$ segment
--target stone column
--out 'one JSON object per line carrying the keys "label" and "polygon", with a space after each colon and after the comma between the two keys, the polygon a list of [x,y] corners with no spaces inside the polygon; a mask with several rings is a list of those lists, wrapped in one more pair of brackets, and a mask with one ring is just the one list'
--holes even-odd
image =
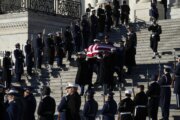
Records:
{"label": "stone column", "polygon": [[170,3],[172,3],[172,7],[169,9],[171,9],[170,13],[170,17],[171,19],[175,19],[180,18],[180,13],[179,15],[180,11],[180,1],[178,0],[174,0],[174,1]]}

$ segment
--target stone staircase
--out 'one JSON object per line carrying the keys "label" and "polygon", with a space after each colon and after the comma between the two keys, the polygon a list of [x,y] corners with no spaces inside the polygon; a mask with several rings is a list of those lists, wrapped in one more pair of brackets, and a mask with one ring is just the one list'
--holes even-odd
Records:
{"label": "stone staircase", "polygon": [[[138,92],[136,86],[140,84],[146,85],[145,86],[145,92],[147,89],[147,81],[148,81],[146,77],[147,73],[147,69],[148,70],[148,74],[151,75],[158,72],[158,68],[159,60],[161,68],[163,64],[168,64],[172,66],[173,67],[172,63],[174,59],[173,54],[168,54],[164,55],[163,54],[161,59],[152,59],[153,52],[152,51],[149,46],[149,40],[150,32],[148,32],[147,28],[145,28],[137,31],[137,36],[138,40],[137,47],[137,52],[136,59],[137,65],[133,70],[133,74],[125,78],[126,82],[127,82],[125,86],[126,89],[132,89],[132,83],[133,83],[136,94]],[[56,102],[57,106],[58,105],[61,99],[61,81],[62,79],[63,91],[65,91],[65,87],[66,86],[68,82],[74,82],[77,70],[77,67],[71,66],[70,67],[69,62],[67,62],[65,58],[63,63],[67,65],[65,69],[60,69],[55,67],[52,71],[46,70],[45,66],[39,75],[39,77],[37,76],[26,81],[26,84],[34,86],[37,90],[39,92],[41,87],[44,85],[48,85],[50,86],[52,91],[51,95],[55,98]],[[162,27],[161,41],[159,43],[159,52],[161,53],[169,51],[173,52],[173,48],[180,48],[180,33],[179,35],[180,27],[180,19],[176,19],[174,20],[167,20],[159,21],[159,23]],[[180,120],[180,110],[176,110],[175,107],[176,101],[175,96],[172,91],[171,103],[170,116],[170,120]],[[113,29],[113,30],[110,36],[110,39],[115,42],[116,45],[118,45],[118,40],[120,40],[125,33],[126,32],[125,27],[121,26],[120,29]],[[102,90],[100,89],[96,91],[95,98],[98,102],[99,106],[99,113],[103,105],[103,100],[101,94],[102,94]],[[119,103],[120,99],[118,90],[115,90],[115,95],[114,97],[117,103]],[[82,111],[84,104],[84,99],[83,95],[81,100],[82,100],[81,109]],[[36,94],[37,103],[39,103],[40,99],[40,98],[39,94]],[[96,74],[93,74],[93,82],[95,82],[96,78]],[[161,111],[159,108],[158,118],[161,118]],[[124,98],[124,91],[122,91],[122,98]],[[137,28],[136,24],[135,27]],[[28,78],[23,78],[26,79]],[[57,116],[57,111],[56,114]]]}

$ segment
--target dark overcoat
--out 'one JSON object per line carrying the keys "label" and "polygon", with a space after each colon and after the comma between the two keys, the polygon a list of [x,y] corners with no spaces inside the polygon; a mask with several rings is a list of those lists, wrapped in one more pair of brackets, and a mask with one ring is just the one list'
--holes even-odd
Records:
{"label": "dark overcoat", "polygon": [[54,99],[52,97],[48,96],[44,97],[46,98],[43,98],[38,107],[38,108],[37,112],[40,117],[40,120],[54,120],[54,116],[56,104]]}
{"label": "dark overcoat", "polygon": [[160,85],[156,82],[152,82],[154,83],[151,83],[149,87],[147,93],[146,91],[146,95],[149,97],[148,108],[148,114],[149,114],[151,118],[156,118],[157,116],[159,103],[160,97]]}
{"label": "dark overcoat", "polygon": [[102,110],[103,120],[115,120],[115,115],[117,112],[117,105],[116,101],[112,98],[111,97],[108,101],[107,100],[103,106]]}
{"label": "dark overcoat", "polygon": [[11,72],[10,68],[12,67],[11,60],[11,58],[9,57],[4,57],[3,60],[3,81],[6,81],[10,83],[11,81]]}
{"label": "dark overcoat", "polygon": [[180,63],[178,63],[176,67],[175,74],[175,80],[174,83],[175,81],[174,86],[174,93],[179,94],[180,94]]}
{"label": "dark overcoat", "polygon": [[85,103],[83,111],[83,114],[86,120],[95,120],[98,109],[98,103],[92,98],[90,99]]}
{"label": "dark overcoat", "polygon": [[15,63],[15,73],[18,74],[22,74],[23,73],[23,69],[24,57],[22,50],[16,49],[15,51],[14,49]]}

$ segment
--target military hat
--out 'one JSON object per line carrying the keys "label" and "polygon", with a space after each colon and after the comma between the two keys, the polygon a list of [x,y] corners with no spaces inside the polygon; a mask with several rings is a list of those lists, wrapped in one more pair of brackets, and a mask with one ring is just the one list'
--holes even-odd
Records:
{"label": "military hat", "polygon": [[92,88],[91,90],[88,90],[87,93],[88,96],[92,96],[96,93],[95,92]]}
{"label": "military hat", "polygon": [[5,54],[6,55],[10,55],[12,53],[10,51],[6,51]]}
{"label": "military hat", "polygon": [[18,93],[18,91],[14,89],[10,89],[7,94],[8,95],[17,95]]}
{"label": "military hat", "polygon": [[113,97],[114,95],[114,94],[111,90],[108,94],[109,97]]}
{"label": "military hat", "polygon": [[162,66],[165,68],[163,69],[171,69],[171,66],[166,65]]}
{"label": "military hat", "polygon": [[70,83],[70,81],[66,87],[66,89],[71,88],[78,88],[78,85],[74,83]]}
{"label": "military hat", "polygon": [[18,43],[15,44],[16,47],[20,47],[20,44]]}
{"label": "military hat", "polygon": [[94,39],[94,42],[100,42],[100,40],[98,39]]}
{"label": "military hat", "polygon": [[132,94],[132,90],[125,90],[125,94],[127,94],[131,95]]}

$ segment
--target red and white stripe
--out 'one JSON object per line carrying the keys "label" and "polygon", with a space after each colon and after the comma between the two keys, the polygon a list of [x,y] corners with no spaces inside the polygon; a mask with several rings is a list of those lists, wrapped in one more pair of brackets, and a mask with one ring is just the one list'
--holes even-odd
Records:
{"label": "red and white stripe", "polygon": [[111,49],[116,47],[113,46],[104,44],[93,44],[95,45],[90,45],[87,50],[87,56],[90,57],[95,57],[93,56],[97,55],[102,52],[111,52]]}

